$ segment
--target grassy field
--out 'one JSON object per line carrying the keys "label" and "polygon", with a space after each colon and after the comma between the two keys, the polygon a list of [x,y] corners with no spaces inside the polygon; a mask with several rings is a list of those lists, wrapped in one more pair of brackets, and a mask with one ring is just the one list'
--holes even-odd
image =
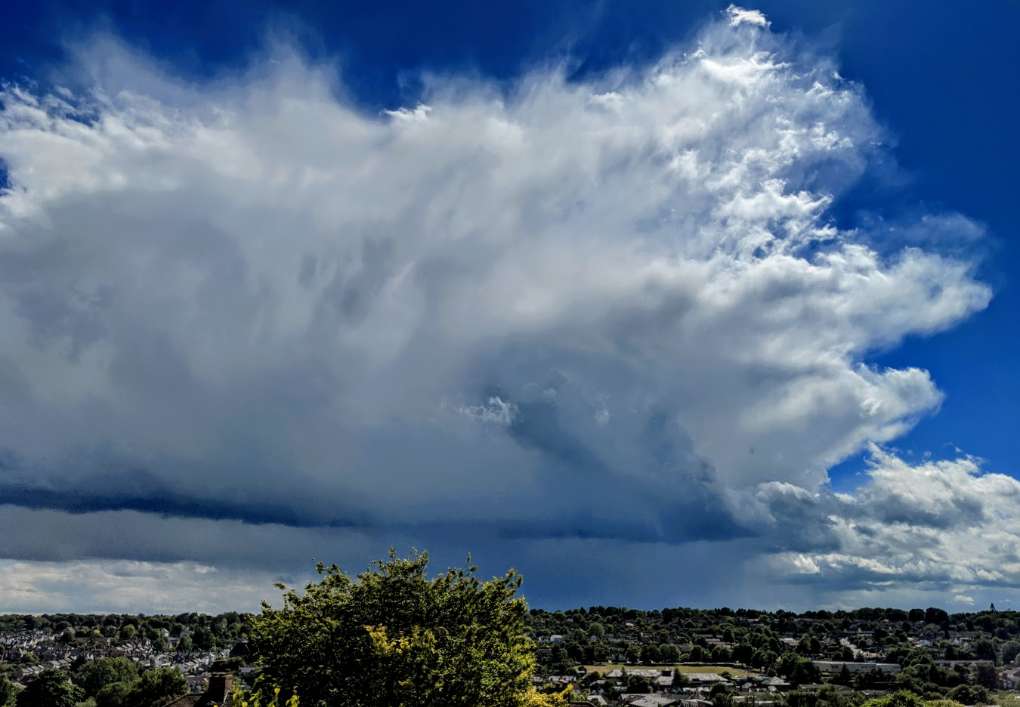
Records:
{"label": "grassy field", "polygon": [[750,671],[729,666],[713,665],[668,664],[664,665],[629,665],[618,663],[584,665],[588,672],[595,671],[605,673],[615,669],[626,668],[652,668],[664,670],[673,669],[681,673],[713,673],[720,674],[726,671],[736,678],[756,673]]}
{"label": "grassy field", "polygon": [[993,693],[994,703],[1003,707],[1020,707],[1020,694],[1013,692],[996,692],[998,693]]}

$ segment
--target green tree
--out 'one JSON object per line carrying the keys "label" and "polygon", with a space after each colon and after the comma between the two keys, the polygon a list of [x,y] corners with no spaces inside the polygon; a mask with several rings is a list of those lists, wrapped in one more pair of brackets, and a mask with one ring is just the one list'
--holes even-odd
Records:
{"label": "green tree", "polygon": [[650,682],[644,677],[637,675],[628,675],[626,687],[628,693],[637,694],[646,694],[652,692]]}
{"label": "green tree", "polygon": [[754,647],[748,643],[740,643],[733,648],[732,655],[733,659],[737,662],[746,664],[750,664],[755,651]]}
{"label": "green tree", "polygon": [[640,662],[641,656],[641,646],[636,643],[628,643],[625,652],[627,663],[634,664]]}
{"label": "green tree", "polygon": [[820,643],[816,637],[812,635],[805,635],[799,640],[797,648],[797,652],[804,656],[810,656],[817,655],[821,650]]}
{"label": "green tree", "polygon": [[16,703],[17,707],[73,707],[84,698],[83,691],[71,682],[68,676],[65,672],[57,670],[45,670],[27,685],[25,689],[18,695]]}
{"label": "green tree", "polygon": [[533,646],[526,632],[527,606],[516,594],[522,581],[515,571],[483,583],[476,576],[476,568],[452,569],[432,579],[427,576],[428,556],[422,552],[404,560],[391,551],[389,558],[353,579],[336,566],[317,567],[321,580],[308,584],[303,593],[287,589],[280,610],[263,603],[262,613],[253,620],[251,638],[253,654],[261,666],[263,683],[296,690],[303,705],[328,705],[332,707],[407,707],[413,706],[482,707],[515,707],[537,701],[529,691],[534,665]]}
{"label": "green tree", "polygon": [[998,652],[995,644],[991,639],[983,638],[975,642],[972,647],[972,651],[977,659],[985,660],[996,661],[998,657]]}
{"label": "green tree", "polygon": [[680,657],[679,649],[674,645],[670,643],[664,643],[659,646],[659,650],[660,660],[664,663],[672,664],[678,662]]}
{"label": "green tree", "polygon": [[811,660],[800,656],[792,652],[788,652],[782,656],[777,665],[777,672],[784,676],[792,683],[799,685],[817,682],[819,678],[818,670]]}
{"label": "green tree", "polygon": [[83,689],[87,697],[95,697],[105,685],[120,682],[130,682],[138,678],[138,669],[136,664],[127,658],[119,657],[108,657],[86,662],[75,672],[74,679],[75,683]]}
{"label": "green tree", "polygon": [[990,696],[988,690],[982,686],[968,685],[960,685],[950,690],[948,694],[949,699],[967,705],[989,704],[990,700]]}
{"label": "green tree", "polygon": [[732,655],[729,649],[721,645],[715,645],[711,650],[710,657],[713,662],[721,662],[725,663],[731,661]]}
{"label": "green tree", "polygon": [[661,656],[659,646],[654,644],[648,644],[641,647],[641,660],[646,663],[656,663],[661,660]]}
{"label": "green tree", "polygon": [[125,707],[128,703],[129,696],[132,689],[132,682],[114,682],[106,685],[100,689],[95,697],[96,707]]}
{"label": "green tree", "polygon": [[150,707],[164,703],[187,692],[186,680],[176,668],[156,668],[145,672],[138,678],[108,683],[99,689],[95,697],[96,707]]}
{"label": "green tree", "polygon": [[705,662],[709,657],[703,647],[699,645],[694,645],[691,650],[688,659],[691,662]]}
{"label": "green tree", "polygon": [[774,665],[778,659],[778,655],[773,651],[766,649],[757,649],[752,657],[751,666],[758,668],[767,669]]}
{"label": "green tree", "polygon": [[191,640],[194,648],[201,651],[208,651],[213,649],[215,645],[215,638],[211,630],[204,626],[198,626],[191,632]]}
{"label": "green tree", "polygon": [[14,705],[16,689],[14,685],[4,674],[0,674],[0,707],[9,707]]}
{"label": "green tree", "polygon": [[978,664],[975,670],[975,682],[979,685],[991,690],[996,689],[998,681],[996,670],[992,665],[984,664]]}
{"label": "green tree", "polygon": [[132,684],[125,703],[125,707],[151,707],[187,693],[187,684],[183,675],[175,668],[156,668],[145,672]]}
{"label": "green tree", "polygon": [[732,694],[727,686],[719,684],[712,686],[709,697],[714,707],[732,707],[733,703]]}
{"label": "green tree", "polygon": [[1008,664],[1014,662],[1020,654],[1020,641],[1012,640],[1007,642],[1003,645],[1001,650],[1003,663]]}

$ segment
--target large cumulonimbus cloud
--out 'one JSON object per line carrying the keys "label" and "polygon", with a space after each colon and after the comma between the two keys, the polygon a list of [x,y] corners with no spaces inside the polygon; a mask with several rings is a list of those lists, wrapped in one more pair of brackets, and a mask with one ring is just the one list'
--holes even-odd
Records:
{"label": "large cumulonimbus cloud", "polygon": [[[957,214],[925,214],[897,229],[840,226],[830,214],[835,199],[888,155],[860,88],[841,79],[831,64],[774,35],[761,13],[735,9],[657,64],[575,83],[556,70],[535,71],[507,90],[457,77],[432,78],[420,104],[375,114],[346,100],[333,70],[280,47],[247,71],[196,85],[173,77],[107,38],[80,48],[76,90],[7,86],[0,95],[0,153],[10,182],[0,198],[0,448],[0,523],[31,530],[0,540],[0,554],[28,561],[74,561],[92,557],[277,567],[305,563],[314,552],[378,553],[390,538],[418,540],[455,552],[490,547],[496,564],[555,554],[555,544],[598,543],[602,553],[717,543],[751,565],[797,567],[805,577],[864,566],[837,558],[871,552],[844,527],[863,513],[886,528],[926,520],[878,493],[877,479],[850,502],[824,492],[827,468],[868,445],[891,441],[940,404],[942,396],[925,370],[874,368],[866,356],[911,334],[938,333],[986,306],[991,296],[958,246],[981,235],[981,227]],[[286,551],[255,552],[273,535],[303,538],[289,564]]]}

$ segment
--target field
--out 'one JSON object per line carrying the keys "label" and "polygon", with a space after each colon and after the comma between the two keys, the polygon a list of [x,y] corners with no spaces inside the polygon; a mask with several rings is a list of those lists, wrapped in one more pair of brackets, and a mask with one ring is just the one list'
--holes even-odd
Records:
{"label": "field", "polygon": [[756,674],[752,671],[725,665],[695,664],[636,665],[630,665],[619,663],[606,663],[604,664],[593,664],[584,666],[588,672],[595,671],[605,673],[615,669],[626,668],[658,669],[662,670],[673,669],[681,673],[713,673],[720,674],[726,671],[735,677],[742,677],[747,675]]}

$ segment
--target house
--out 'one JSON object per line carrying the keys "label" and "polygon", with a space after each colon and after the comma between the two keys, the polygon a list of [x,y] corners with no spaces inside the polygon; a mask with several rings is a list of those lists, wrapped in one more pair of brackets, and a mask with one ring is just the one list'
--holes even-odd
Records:
{"label": "house", "polygon": [[681,699],[675,696],[660,694],[641,694],[637,695],[629,694],[622,695],[623,702],[630,707],[673,707],[680,704]]}
{"label": "house", "polygon": [[620,679],[630,676],[635,676],[651,680],[656,679],[667,673],[671,676],[673,671],[666,671],[656,668],[651,668],[629,667],[614,669],[605,674],[608,679]]}
{"label": "house", "polygon": [[576,676],[572,675],[551,675],[545,678],[545,682],[548,684],[552,684],[560,687],[564,687],[576,681]]}
{"label": "house", "polygon": [[819,671],[824,674],[840,674],[845,667],[848,673],[854,674],[863,673],[868,673],[876,671],[889,675],[893,675],[899,672],[901,668],[900,664],[890,663],[864,662],[834,661],[813,660],[812,662]]}
{"label": "house", "polygon": [[701,672],[693,672],[684,674],[688,684],[693,686],[723,684],[728,684],[728,680],[717,673]]}

